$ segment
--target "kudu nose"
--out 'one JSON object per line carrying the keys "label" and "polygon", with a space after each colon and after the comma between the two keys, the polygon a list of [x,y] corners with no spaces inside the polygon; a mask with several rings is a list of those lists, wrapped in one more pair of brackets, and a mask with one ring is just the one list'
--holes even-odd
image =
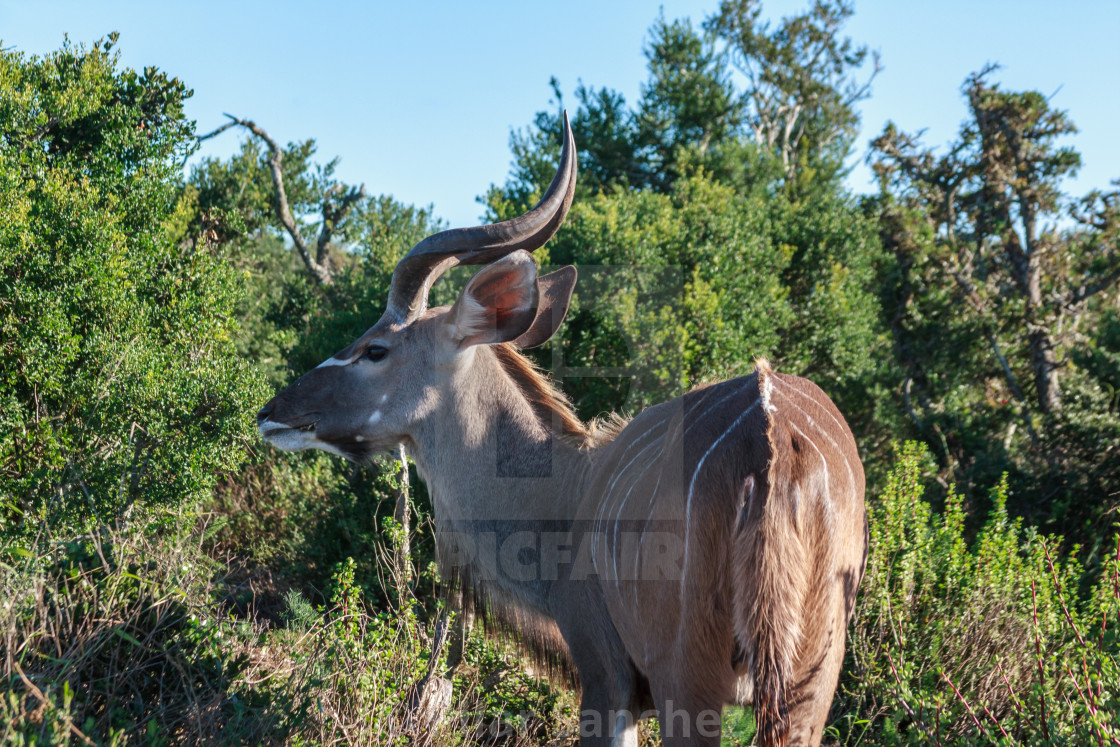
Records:
{"label": "kudu nose", "polygon": [[258,411],[257,416],[258,424],[268,419],[273,410],[273,406],[271,402],[269,402]]}

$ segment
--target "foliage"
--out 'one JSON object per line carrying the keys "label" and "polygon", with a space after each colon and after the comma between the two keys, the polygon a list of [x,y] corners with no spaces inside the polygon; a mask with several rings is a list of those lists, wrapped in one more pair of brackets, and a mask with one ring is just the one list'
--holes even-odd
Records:
{"label": "foliage", "polygon": [[1120,423],[1109,399],[1114,383],[1098,341],[1107,335],[1120,275],[1114,195],[1095,193],[1076,205],[1077,226],[1060,232],[1056,222],[1066,198],[1060,192],[1061,179],[1079,166],[1080,157],[1060,139],[1076,128],[1038,92],[1006,92],[990,80],[994,67],[970,76],[963,87],[971,115],[947,153],[939,156],[890,124],[874,143],[874,165],[882,180],[881,233],[896,262],[884,290],[885,311],[890,315],[914,433],[932,446],[948,480],[959,481],[967,492],[1009,470],[1018,510],[1091,542],[1087,528],[1104,529],[1116,504],[1117,474],[1108,456],[1119,448]]}
{"label": "foliage", "polygon": [[[230,262],[242,272],[246,290],[234,312],[239,323],[235,339],[240,354],[264,371],[275,389],[287,384],[290,377],[320,363],[371,325],[382,307],[394,264],[413,244],[441,227],[429,210],[405,205],[385,195],[363,197],[347,211],[343,220],[332,227],[334,240],[348,251],[332,254],[339,276],[332,286],[320,290],[285,242],[285,234],[272,206],[274,189],[268,175],[267,156],[256,138],[243,140],[240,152],[226,161],[206,158],[193,168],[186,192],[198,194],[192,225],[216,231]],[[302,234],[317,235],[322,223],[309,220],[324,198],[346,187],[334,178],[337,158],[321,164],[314,160],[317,148],[313,139],[289,144],[283,151],[285,191]]]}
{"label": "foliage", "polygon": [[648,161],[646,183],[657,191],[666,192],[683,172],[685,163],[694,169],[696,161],[705,162],[720,145],[731,140],[741,122],[742,112],[727,69],[710,40],[697,34],[687,19],[668,21],[661,15],[650,29],[651,40],[646,50],[650,79],[643,86],[639,108],[635,115],[636,140],[646,149]]}
{"label": "foliage", "polygon": [[912,442],[902,448],[881,497],[871,505],[869,561],[849,642],[849,662],[837,705],[841,715],[833,727],[847,744],[1088,744],[1120,738],[1120,702],[1114,686],[1120,673],[1120,638],[1114,626],[1120,606],[1120,554],[1106,563],[1087,597],[1079,594],[1084,572],[1075,558],[1058,556],[1062,539],[1043,535],[1008,516],[1006,479],[992,489],[993,508],[974,540],[967,540],[965,510],[960,496],[951,491],[942,514],[935,515],[923,497],[922,473],[929,467],[928,451]]}
{"label": "foliage", "polygon": [[627,391],[628,380],[622,377],[606,390],[607,379],[588,379],[566,382],[579,407],[589,416],[622,405],[637,408],[675,396],[700,381],[744,372],[752,357],[769,354],[778,347],[775,323],[791,315],[781,277],[788,256],[773,252],[765,238],[765,209],[760,202],[740,199],[732,190],[697,177],[679,185],[671,196],[634,192],[599,198],[575,206],[568,224],[549,248],[552,262],[577,264],[583,269],[574,312],[560,344],[565,365],[596,369],[627,368],[634,374],[633,393]]}
{"label": "foliage", "polygon": [[858,127],[859,117],[854,105],[870,95],[870,82],[880,70],[877,54],[872,55],[875,66],[867,81],[861,83],[853,76],[869,56],[868,46],[855,46],[850,38],[839,38],[840,29],[853,12],[852,4],[843,0],[817,0],[803,13],[782,19],[772,32],[769,23],[760,21],[762,6],[758,0],[722,0],[718,12],[705,22],[705,27],[724,43],[736,67],[749,80],[741,102],[745,120],[756,142],[775,152],[781,161],[788,188],[801,193],[813,182],[829,182],[841,172]]}
{"label": "foliage", "polygon": [[171,506],[207,496],[219,473],[238,464],[261,387],[249,364],[234,355],[230,311],[241,295],[239,275],[226,264],[221,248],[184,232],[191,196],[179,193],[178,166],[191,141],[192,123],[184,119],[181,102],[192,93],[181,82],[156,70],[118,70],[113,37],[89,48],[70,45],[41,58],[0,50],[0,353],[0,531],[7,536],[78,532],[88,521],[109,521],[134,505]]}
{"label": "foliage", "polygon": [[[870,83],[879,70],[877,55],[869,78],[861,83],[854,77],[869,55],[869,49],[840,36],[840,29],[853,12],[848,2],[815,2],[808,12],[783,19],[776,30],[761,20],[761,4],[754,0],[726,0],[698,32],[687,18],[667,21],[663,15],[654,22],[645,52],[649,74],[635,108],[629,109],[623,96],[613,89],[577,85],[572,128],[579,147],[580,182],[577,194],[613,193],[625,189],[650,189],[667,194],[677,180],[701,169],[749,187],[781,188],[796,200],[812,197],[821,187],[836,188],[860,121],[855,106],[870,94]],[[558,80],[551,79],[553,111],[538,111],[531,128],[512,134],[513,170],[504,187],[492,187],[484,200],[494,217],[507,217],[525,210],[544,190],[556,168],[560,148],[556,138],[564,105]],[[736,89],[732,66],[747,80],[745,88]]]}
{"label": "foliage", "polygon": [[68,744],[73,737],[87,744],[167,744],[269,741],[284,733],[302,713],[286,683],[259,675],[281,661],[268,659],[262,644],[263,630],[225,614],[211,594],[222,585],[211,580],[220,568],[187,538],[146,534],[134,529],[57,545],[38,557],[29,557],[14,566],[0,566],[0,582],[9,601],[0,609],[0,630],[8,655],[1,670],[9,687],[0,703],[0,742],[17,745]]}

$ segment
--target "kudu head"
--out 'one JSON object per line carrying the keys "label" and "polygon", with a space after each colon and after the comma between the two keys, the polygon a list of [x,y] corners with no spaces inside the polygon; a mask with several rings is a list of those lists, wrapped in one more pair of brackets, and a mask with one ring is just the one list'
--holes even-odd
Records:
{"label": "kudu head", "polygon": [[[526,214],[497,224],[444,231],[423,239],[399,262],[393,274],[386,311],[378,322],[358,339],[275,396],[257,414],[261,437],[282,450],[295,451],[318,448],[358,461],[391,449],[409,436],[463,370],[471,365],[476,346],[510,342],[523,349],[544,343],[556,331],[566,311],[576,279],[575,269],[569,266],[539,278],[530,252],[542,246],[560,227],[572,202],[576,180],[576,155],[573,135],[565,112],[559,170],[539,204]],[[453,306],[427,309],[428,291],[441,275],[456,264],[487,265],[471,279]]]}

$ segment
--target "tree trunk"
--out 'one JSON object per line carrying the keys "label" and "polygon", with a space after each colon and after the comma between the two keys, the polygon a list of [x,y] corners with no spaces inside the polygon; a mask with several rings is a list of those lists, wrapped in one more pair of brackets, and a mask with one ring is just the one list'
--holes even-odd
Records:
{"label": "tree trunk", "polygon": [[1058,368],[1052,340],[1048,330],[1044,326],[1032,321],[1029,325],[1028,337],[1031,355],[1031,361],[1036,385],[1038,402],[1041,411],[1049,413],[1058,411],[1061,406],[1061,395],[1057,369]]}

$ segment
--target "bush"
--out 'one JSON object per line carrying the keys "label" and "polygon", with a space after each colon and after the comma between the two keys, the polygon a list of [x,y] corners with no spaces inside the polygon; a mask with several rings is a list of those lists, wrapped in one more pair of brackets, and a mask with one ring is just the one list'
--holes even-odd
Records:
{"label": "bush", "polygon": [[118,70],[113,37],[88,49],[69,45],[42,58],[0,50],[0,340],[0,537],[78,533],[136,507],[172,507],[209,494],[219,474],[241,462],[255,407],[266,398],[260,376],[236,355],[230,311],[243,291],[239,277],[205,236],[184,234],[191,213],[190,194],[181,190],[181,163],[193,142],[193,123],[184,117],[182,105],[191,92],[183,83],[156,70]]}
{"label": "bush", "polygon": [[100,538],[68,542],[39,557],[26,559],[16,566],[0,566],[0,587],[6,591],[6,604],[0,607],[0,635],[8,655],[0,670],[8,687],[0,702],[0,742],[13,745],[142,743],[146,744],[255,743],[274,741],[302,718],[299,698],[287,677],[275,677],[275,668],[300,669],[268,655],[260,628],[229,616],[221,604],[225,591],[218,565],[198,551],[196,539],[188,536],[154,536],[132,529],[111,532]]}
{"label": "bush", "polygon": [[924,499],[920,475],[930,459],[923,448],[911,443],[903,447],[881,497],[870,505],[870,554],[849,642],[849,660],[836,705],[842,715],[832,728],[848,744],[1113,744],[1120,736],[1120,692],[1120,641],[1115,624],[1120,606],[1120,551],[1101,568],[1086,594],[1078,594],[1084,574],[1073,547],[1068,556],[1060,558],[1061,538],[1041,535],[1008,516],[1006,479],[991,490],[994,508],[972,543],[966,540],[963,500],[951,490],[942,515],[934,515]]}
{"label": "bush", "polygon": [[[7,688],[0,695],[0,745],[91,744],[324,744],[381,745],[414,743],[423,730],[409,719],[410,697],[422,675],[431,671],[441,674],[442,656],[431,662],[438,608],[428,614],[408,587],[413,574],[400,572],[402,529],[389,523],[371,552],[387,599],[372,607],[356,575],[359,565],[350,557],[336,564],[329,576],[328,605],[313,605],[295,588],[287,591],[282,612],[269,616],[240,603],[241,579],[201,550],[205,522],[199,521],[189,534],[172,534],[131,527],[57,545],[11,566],[0,564],[0,585],[7,601],[0,608],[0,674]],[[435,734],[436,743],[525,745],[564,728],[574,734],[576,708],[571,698],[523,670],[514,648],[474,637],[457,672],[451,710]]]}

